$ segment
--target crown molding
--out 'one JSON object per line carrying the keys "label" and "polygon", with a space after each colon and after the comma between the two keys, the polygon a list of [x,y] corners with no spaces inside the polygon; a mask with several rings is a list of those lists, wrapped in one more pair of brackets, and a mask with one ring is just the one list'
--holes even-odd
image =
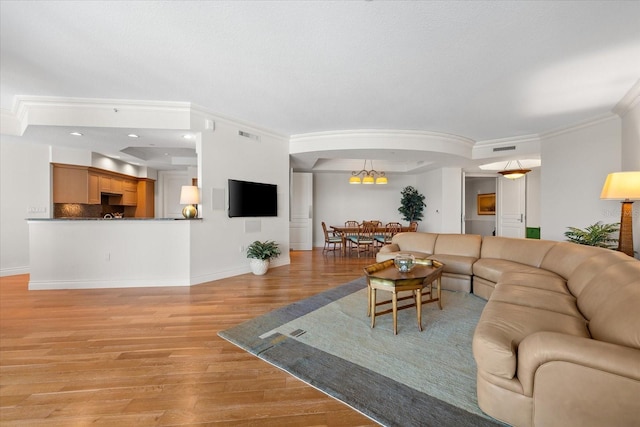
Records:
{"label": "crown molding", "polygon": [[549,131],[539,135],[541,140],[559,136],[568,133],[574,132],[582,129],[613,120],[618,120],[621,118],[615,114],[610,112],[579,123],[575,124],[571,126]]}
{"label": "crown molding", "polygon": [[362,129],[357,130],[329,131],[294,135],[290,137],[289,154],[296,154],[340,150],[388,150],[403,151],[401,150],[432,152],[452,155],[470,159],[475,142],[471,139],[455,135],[435,132],[410,130],[380,130]]}
{"label": "crown molding", "polygon": [[205,107],[195,104],[191,104],[191,110],[193,114],[200,117],[200,118],[213,120],[215,122],[223,122],[231,126],[237,127],[243,130],[248,130],[252,133],[259,133],[262,135],[278,139],[282,139],[289,140],[289,135],[282,134],[270,129],[258,126],[254,124],[207,110]]}
{"label": "crown molding", "polygon": [[616,104],[611,111],[621,117],[625,116],[628,112],[634,108],[640,101],[640,78],[631,88],[620,101]]}

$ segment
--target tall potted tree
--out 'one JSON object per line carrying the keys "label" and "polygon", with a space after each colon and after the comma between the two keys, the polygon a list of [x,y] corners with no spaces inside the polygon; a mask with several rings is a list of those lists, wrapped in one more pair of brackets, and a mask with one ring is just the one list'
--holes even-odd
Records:
{"label": "tall potted tree", "polygon": [[426,206],[424,202],[425,196],[420,193],[413,186],[406,186],[401,192],[401,205],[397,210],[403,215],[402,219],[409,222],[420,221],[423,217],[423,211]]}
{"label": "tall potted tree", "polygon": [[265,241],[263,242],[255,241],[247,247],[247,256],[250,260],[250,268],[255,275],[263,275],[268,271],[271,259],[278,257],[281,253],[277,243],[273,241]]}

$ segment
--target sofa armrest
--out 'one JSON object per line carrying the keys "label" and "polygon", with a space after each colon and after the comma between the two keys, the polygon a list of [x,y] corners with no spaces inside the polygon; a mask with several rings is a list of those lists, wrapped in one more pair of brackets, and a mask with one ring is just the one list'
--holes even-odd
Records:
{"label": "sofa armrest", "polygon": [[393,243],[391,244],[380,247],[379,253],[387,253],[400,251],[400,248],[398,244]]}
{"label": "sofa armrest", "polygon": [[[523,387],[524,395],[529,396],[533,395],[536,373],[541,366],[553,362],[564,362],[585,367],[585,371],[594,370],[628,378],[635,381],[640,381],[640,350],[583,337],[579,337],[553,332],[537,332],[524,338],[518,347],[517,376]],[[584,378],[580,378],[577,384],[581,383]]]}

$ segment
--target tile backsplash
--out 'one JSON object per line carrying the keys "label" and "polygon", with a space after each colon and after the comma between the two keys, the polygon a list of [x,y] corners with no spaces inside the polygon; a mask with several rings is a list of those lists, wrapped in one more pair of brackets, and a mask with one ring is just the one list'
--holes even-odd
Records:
{"label": "tile backsplash", "polygon": [[134,216],[134,212],[126,212],[132,210],[128,207],[108,205],[82,204],[69,204],[60,203],[54,204],[53,215],[54,218],[102,218],[107,213],[123,213],[125,217],[130,216]]}

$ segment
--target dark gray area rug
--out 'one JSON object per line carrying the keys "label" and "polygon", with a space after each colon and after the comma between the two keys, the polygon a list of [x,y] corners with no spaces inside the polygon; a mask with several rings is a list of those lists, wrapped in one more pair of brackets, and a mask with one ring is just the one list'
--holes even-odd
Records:
{"label": "dark gray area rug", "polygon": [[[487,426],[504,425],[482,413],[476,402],[476,372],[471,346],[473,333],[485,301],[471,294],[443,291],[443,310],[439,310],[436,304],[423,305],[423,332],[418,331],[414,307],[398,313],[398,335],[393,335],[391,314],[377,317],[375,329],[370,328],[370,319],[366,315],[366,283],[364,277],[266,314],[219,333],[225,339],[348,405],[380,424],[391,426]],[[383,292],[378,292],[379,299],[389,297]]]}

